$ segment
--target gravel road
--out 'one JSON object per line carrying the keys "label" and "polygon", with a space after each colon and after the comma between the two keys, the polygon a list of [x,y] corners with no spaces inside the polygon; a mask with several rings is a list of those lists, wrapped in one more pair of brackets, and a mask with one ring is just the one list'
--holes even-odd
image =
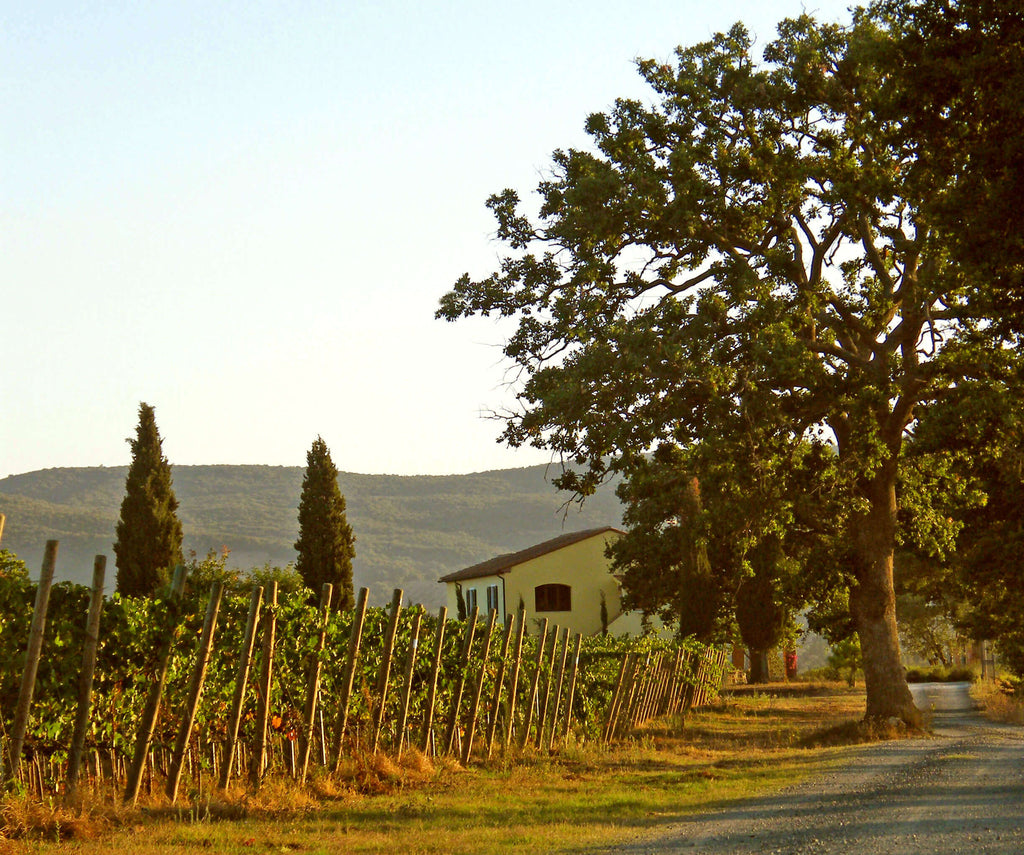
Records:
{"label": "gravel road", "polygon": [[1018,855],[1024,852],[1024,728],[988,722],[975,712],[966,684],[923,684],[912,687],[919,707],[933,711],[933,737],[880,743],[848,749],[847,763],[819,778],[771,795],[748,800],[714,813],[698,815],[606,852],[618,855],[662,855],[675,852],[720,855],[735,853],[778,853],[782,855],[847,855],[929,855],[947,853]]}

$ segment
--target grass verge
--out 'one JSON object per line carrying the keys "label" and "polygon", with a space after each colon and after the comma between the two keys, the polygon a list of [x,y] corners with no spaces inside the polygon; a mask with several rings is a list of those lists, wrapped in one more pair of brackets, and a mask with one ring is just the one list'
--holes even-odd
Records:
{"label": "grass verge", "polygon": [[724,696],[715,706],[676,721],[663,721],[614,746],[572,746],[553,756],[532,753],[465,769],[450,763],[435,764],[414,753],[398,764],[384,757],[352,764],[340,783],[322,778],[305,790],[284,784],[270,784],[255,794],[239,790],[221,794],[192,792],[188,806],[174,808],[155,799],[135,810],[107,806],[116,800],[96,798],[80,815],[11,797],[2,804],[7,840],[0,837],[0,855],[17,852],[158,853],[202,851],[230,853],[443,853],[588,852],[651,834],[690,815],[797,782],[842,759],[844,741],[861,741],[840,734],[864,713],[863,691],[825,686],[797,693],[769,688]]}

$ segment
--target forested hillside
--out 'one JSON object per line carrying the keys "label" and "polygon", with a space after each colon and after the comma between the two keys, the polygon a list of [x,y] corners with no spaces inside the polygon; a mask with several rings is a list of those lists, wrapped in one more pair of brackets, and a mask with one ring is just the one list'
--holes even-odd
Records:
{"label": "forested hillside", "polygon": [[[621,508],[610,486],[602,489],[582,507],[563,508],[566,497],[550,485],[546,466],[447,476],[405,476],[341,474],[339,480],[356,537],[355,586],[369,586],[373,602],[388,600],[392,587],[404,587],[408,600],[430,605],[443,603],[443,590],[436,580],[446,573],[504,552],[517,550],[567,531],[621,522]],[[301,467],[225,466],[174,466],[173,472],[186,553],[230,549],[229,565],[245,569],[266,564],[283,565],[294,560],[298,505],[303,471]],[[37,573],[46,539],[60,539],[57,579],[88,582],[95,553],[108,555],[108,590],[112,590],[114,573],[112,545],[127,467],[49,469],[0,479],[0,512],[7,516],[2,546],[17,553]]]}

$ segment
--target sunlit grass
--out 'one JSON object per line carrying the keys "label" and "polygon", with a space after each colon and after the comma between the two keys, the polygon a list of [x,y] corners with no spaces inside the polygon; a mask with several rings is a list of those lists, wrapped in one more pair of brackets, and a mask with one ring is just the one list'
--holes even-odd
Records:
{"label": "sunlit grass", "polygon": [[[864,703],[862,694],[777,696],[767,692],[726,697],[710,709],[642,730],[616,746],[585,745],[566,748],[555,756],[533,754],[467,769],[414,756],[398,764],[385,759],[350,769],[348,779],[336,783],[322,778],[306,791],[286,784],[270,785],[255,795],[240,789],[221,796],[198,792],[190,806],[171,808],[155,799],[143,809],[111,815],[90,834],[61,834],[62,843],[19,842],[9,851],[166,853],[171,851],[351,853],[481,853],[587,851],[647,835],[696,813],[800,781],[842,756],[842,747],[802,748],[814,734],[860,717]],[[54,839],[53,825],[39,831]],[[33,836],[26,821],[22,833]]]}

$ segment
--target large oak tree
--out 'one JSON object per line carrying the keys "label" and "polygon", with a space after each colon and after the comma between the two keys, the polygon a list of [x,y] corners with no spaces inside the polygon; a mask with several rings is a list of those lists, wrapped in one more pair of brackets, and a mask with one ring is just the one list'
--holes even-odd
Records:
{"label": "large oak tree", "polygon": [[542,204],[535,218],[523,213],[516,192],[507,190],[488,201],[510,252],[497,272],[477,281],[466,274],[442,300],[438,316],[498,315],[519,319],[504,352],[524,373],[520,412],[509,417],[503,438],[549,449],[569,465],[557,484],[585,497],[612,470],[628,472],[661,441],[687,446],[750,433],[759,441],[736,467],[756,464],[768,476],[787,462],[773,451],[800,439],[834,449],[835,465],[819,489],[844,500],[842,520],[851,553],[849,603],[863,650],[868,716],[921,721],[903,676],[894,608],[893,557],[897,534],[897,487],[905,435],[920,410],[968,376],[985,374],[986,354],[999,346],[967,304],[967,289],[922,206],[922,184],[908,180],[915,153],[891,115],[901,93],[882,61],[890,35],[862,16],[850,26],[823,25],[806,16],[785,22],[759,62],[743,26],[677,53],[675,64],[644,60],[638,67],[655,92],[651,104],[625,99],[586,121],[594,149],[554,152],[552,174],[538,186]]}

